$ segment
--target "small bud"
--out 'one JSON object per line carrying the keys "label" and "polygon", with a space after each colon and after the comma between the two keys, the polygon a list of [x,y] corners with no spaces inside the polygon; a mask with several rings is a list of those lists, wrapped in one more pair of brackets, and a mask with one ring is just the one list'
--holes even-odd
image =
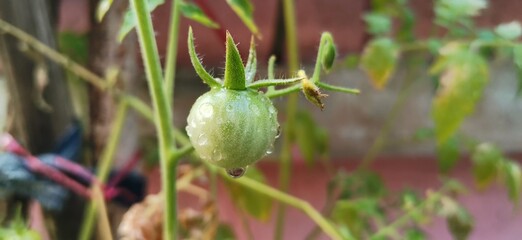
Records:
{"label": "small bud", "polygon": [[324,45],[321,58],[323,68],[325,71],[329,71],[332,67],[334,63],[336,56],[336,49],[335,45],[331,42],[329,42]]}
{"label": "small bud", "polygon": [[324,109],[324,105],[321,100],[321,99],[326,97],[329,95],[321,93],[319,87],[318,87],[311,81],[308,78],[303,70],[301,70],[297,73],[299,77],[304,78],[301,80],[302,90],[306,98],[312,103],[317,106],[322,110]]}

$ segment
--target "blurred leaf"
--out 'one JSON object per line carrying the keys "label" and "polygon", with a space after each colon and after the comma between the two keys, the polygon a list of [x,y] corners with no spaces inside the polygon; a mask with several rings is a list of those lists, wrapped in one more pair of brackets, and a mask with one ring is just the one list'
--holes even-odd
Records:
{"label": "blurred leaf", "polygon": [[110,7],[112,4],[113,0],[100,0],[97,7],[96,12],[96,17],[97,21],[101,22],[106,14],[110,8]]}
{"label": "blurred leaf", "polygon": [[486,0],[468,0],[464,1],[446,0],[437,0],[435,3],[435,22],[443,26],[450,28],[453,28],[459,25],[452,25],[453,23],[458,22],[462,23],[471,22],[471,17],[474,17],[478,15],[482,9],[485,9],[488,5]]}
{"label": "blurred leaf", "polygon": [[83,64],[87,63],[88,58],[89,54],[88,38],[86,35],[82,35],[70,32],[59,32],[59,46],[60,52],[64,54],[76,62]]}
{"label": "blurred leaf", "polygon": [[220,224],[218,228],[215,236],[214,239],[225,240],[233,240],[237,239],[232,228],[229,225],[225,224]]}
{"label": "blurred leaf", "polygon": [[[232,180],[226,178],[226,183],[228,187],[231,198],[237,207],[259,220],[261,221],[265,221],[269,220],[272,211],[272,207],[273,203],[272,198],[258,192],[247,187],[245,187],[236,183]],[[250,178],[259,182],[266,183],[266,180],[264,176],[260,171],[253,167],[249,167],[246,172],[245,176]]]}
{"label": "blurred leaf", "polygon": [[464,240],[468,238],[469,234],[473,228],[474,222],[472,217],[466,209],[456,203],[455,203],[453,208],[447,212],[446,219],[447,224],[451,234],[455,240]]}
{"label": "blurred leaf", "polygon": [[250,0],[227,0],[227,2],[232,9],[239,17],[251,32],[255,35],[259,37],[261,37],[261,33],[259,31],[257,26],[254,21],[253,16],[253,6]]}
{"label": "blurred leaf", "polygon": [[514,62],[517,69],[518,83],[517,92],[517,96],[520,96],[522,92],[522,44],[518,44],[513,47],[513,52]]}
{"label": "blurred leaf", "polygon": [[522,175],[520,167],[517,163],[509,160],[504,163],[502,170],[504,178],[504,184],[508,191],[509,198],[515,205],[519,205],[520,196],[522,189]]}
{"label": "blurred leaf", "polygon": [[309,112],[305,111],[299,111],[296,116],[294,129],[295,131],[295,136],[297,144],[308,166],[312,166],[321,155],[327,153],[327,135],[326,131],[317,124],[315,122]]}
{"label": "blurred leaf", "polygon": [[464,119],[474,111],[476,103],[480,98],[487,83],[489,73],[486,61],[479,55],[467,49],[460,48],[457,46],[450,46],[450,49],[442,49],[441,57],[434,65],[431,71],[436,73],[440,70],[444,70],[440,79],[440,86],[433,101],[432,115],[435,123],[436,138],[438,143],[444,143],[457,131]]}
{"label": "blurred leaf", "polygon": [[433,128],[420,128],[416,130],[414,134],[414,139],[418,141],[427,141],[425,140],[433,139],[435,135],[434,130]]}
{"label": "blurred leaf", "polygon": [[350,69],[354,69],[359,65],[359,61],[360,59],[358,55],[354,54],[349,54],[351,55],[346,56],[343,62],[343,64],[346,68]]}
{"label": "blurred leaf", "polygon": [[443,173],[447,173],[454,167],[460,156],[458,139],[454,136],[449,138],[449,139],[442,143],[437,143],[437,155],[438,159],[439,171]]}
{"label": "blurred leaf", "polygon": [[367,32],[368,32],[373,35],[380,36],[384,35],[390,32],[391,28],[391,21],[390,17],[384,14],[376,13],[368,13],[370,14],[365,14],[363,18],[367,25]]}
{"label": "blurred leaf", "polygon": [[399,48],[391,39],[387,38],[379,38],[371,41],[365,48],[362,55],[361,60],[361,67],[369,76],[372,83],[374,87],[378,89],[382,89],[387,83],[390,77],[393,73],[395,69],[397,63],[397,59],[399,54]]}
{"label": "blurred leaf", "polygon": [[401,14],[399,16],[401,22],[397,36],[397,39],[401,41],[413,41],[415,38],[414,28],[415,26],[415,16],[413,11],[408,7],[404,7],[402,10]]}
{"label": "blurred leaf", "polygon": [[39,240],[41,239],[40,235],[29,227],[27,225],[24,221],[22,215],[21,211],[21,207],[18,207],[14,219],[9,223],[8,227],[0,226],[0,239],[5,240]]}
{"label": "blurred leaf", "polygon": [[[122,41],[125,37],[136,25],[134,13],[130,7],[129,7],[124,14],[123,19],[123,21],[118,34],[118,41]],[[164,3],[164,0],[146,0],[147,4],[148,12],[152,12],[155,9],[160,5]]]}
{"label": "blurred leaf", "polygon": [[409,229],[405,232],[404,239],[407,240],[422,240],[427,239],[426,235],[425,234],[422,230],[415,228],[411,229]]}
{"label": "blurred leaf", "polygon": [[503,156],[499,149],[492,145],[487,143],[482,143],[476,147],[474,151],[472,156],[473,166],[473,172],[476,183],[478,187],[483,188],[487,186],[494,181],[497,175],[498,164],[503,160]]}
{"label": "blurred leaf", "polygon": [[199,6],[193,3],[186,2],[182,1],[179,2],[180,11],[183,15],[185,17],[192,20],[197,22],[207,27],[212,28],[220,28],[219,24],[215,22],[211,19],[203,12]]}
{"label": "blurred leaf", "polygon": [[361,198],[354,200],[341,200],[336,202],[332,212],[332,219],[339,224],[347,226],[347,228],[351,230],[352,234],[360,239],[363,235],[364,232],[370,230],[370,219],[374,217],[381,217],[382,215],[377,199],[371,198]]}
{"label": "blurred leaf", "polygon": [[501,37],[507,40],[514,40],[518,38],[522,35],[522,28],[519,22],[517,21],[513,21],[509,23],[505,23],[498,25],[495,29],[495,33],[499,35]]}
{"label": "blurred leaf", "polygon": [[380,198],[386,194],[386,189],[382,180],[379,175],[374,172],[366,171],[356,171],[347,176],[343,180],[342,187],[340,195],[340,198],[345,199],[351,199],[361,197],[367,197]]}

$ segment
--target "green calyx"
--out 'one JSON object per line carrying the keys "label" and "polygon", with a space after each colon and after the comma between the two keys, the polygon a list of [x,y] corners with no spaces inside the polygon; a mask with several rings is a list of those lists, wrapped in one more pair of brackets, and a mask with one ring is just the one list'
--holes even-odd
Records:
{"label": "green calyx", "polygon": [[241,57],[232,37],[227,30],[226,39],[226,60],[225,64],[224,85],[225,88],[235,90],[246,90],[246,82],[245,69]]}
{"label": "green calyx", "polygon": [[212,88],[223,88],[231,90],[242,91],[249,89],[257,89],[265,87],[288,85],[294,84],[298,82],[302,79],[302,77],[286,79],[272,79],[273,75],[270,79],[266,79],[254,81],[257,68],[257,62],[254,38],[252,38],[250,46],[249,54],[246,65],[244,67],[242,59],[230,33],[227,31],[226,48],[226,61],[225,66],[224,81],[215,78],[205,70],[195,50],[193,33],[192,28],[189,28],[188,39],[187,41],[190,58],[194,68],[199,77],[208,85]]}

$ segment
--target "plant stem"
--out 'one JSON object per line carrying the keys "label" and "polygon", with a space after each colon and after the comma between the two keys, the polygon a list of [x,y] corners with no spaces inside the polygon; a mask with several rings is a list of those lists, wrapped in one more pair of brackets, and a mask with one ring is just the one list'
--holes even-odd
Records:
{"label": "plant stem", "polygon": [[[122,131],[127,112],[128,106],[126,101],[120,101],[118,108],[112,127],[107,144],[98,163],[96,180],[91,183],[92,192],[98,191],[102,183],[106,182],[108,176],[111,168]],[[93,199],[89,203],[85,212],[79,239],[82,240],[87,240],[91,239],[91,235],[97,210],[99,212],[99,216],[106,215],[106,212],[102,212],[105,203],[102,194],[101,200],[96,198],[96,195],[93,195]]]}
{"label": "plant stem", "polygon": [[368,150],[365,155],[358,167],[358,169],[364,169],[369,167],[371,163],[378,155],[382,149],[386,141],[386,139],[400,111],[403,107],[406,101],[412,92],[413,84],[418,76],[419,66],[415,66],[416,64],[414,60],[409,60],[407,68],[408,70],[406,74],[405,81],[390,111],[387,115],[385,123],[381,127],[377,136]]}
{"label": "plant stem", "polygon": [[61,65],[65,68],[68,69],[88,82],[99,88],[103,90],[109,87],[106,81],[90,71],[81,65],[77,63],[44,44],[35,38],[16,27],[1,19],[0,20],[0,33],[7,33],[17,38],[22,42],[26,44],[39,53],[45,56],[51,60]]}
{"label": "plant stem", "polygon": [[[317,223],[326,234],[332,239],[343,239],[343,238],[334,226],[329,222],[314,208],[307,202],[299,198],[295,197],[276,189],[256,181],[247,177],[243,177],[234,180],[235,182],[258,192],[266,195],[281,202],[294,207],[300,210],[309,216],[313,221]],[[224,177],[229,178],[229,176],[223,171],[217,171]]]}
{"label": "plant stem", "polygon": [[173,102],[174,88],[175,79],[176,71],[177,55],[178,45],[179,27],[180,17],[179,4],[180,0],[173,0],[171,4],[171,17],[169,27],[169,36],[167,50],[167,57],[165,65],[165,86],[167,93],[167,99]]}
{"label": "plant stem", "polygon": [[[297,110],[298,95],[295,93],[290,95],[287,101],[286,118],[283,140],[283,144],[280,158],[279,181],[279,189],[284,192],[288,192],[290,180],[292,159],[291,149],[292,145],[292,139],[294,122]],[[283,5],[284,17],[285,34],[287,53],[286,51],[289,74],[293,75],[296,74],[299,66],[299,55],[298,48],[296,24],[295,5],[293,0],[282,0]],[[279,240],[283,239],[285,219],[285,205],[279,205],[277,213],[276,227],[274,235],[274,239]],[[300,89],[300,85],[297,85],[296,90]]]}
{"label": "plant stem", "polygon": [[136,17],[138,38],[140,43],[141,51],[145,66],[150,94],[152,98],[154,113],[154,121],[158,135],[160,162],[162,173],[162,190],[165,198],[164,205],[164,212],[163,239],[169,240],[177,238],[176,189],[176,169],[177,161],[173,159],[175,148],[172,123],[172,112],[166,94],[162,79],[162,74],[157,47],[150,14],[149,14],[145,0],[132,0],[131,5]]}

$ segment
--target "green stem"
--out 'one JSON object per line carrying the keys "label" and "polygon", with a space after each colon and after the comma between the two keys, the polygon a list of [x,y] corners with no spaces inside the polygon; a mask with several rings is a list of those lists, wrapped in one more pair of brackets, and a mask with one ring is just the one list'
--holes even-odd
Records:
{"label": "green stem", "polygon": [[[128,105],[126,101],[120,101],[118,108],[112,127],[107,144],[101,156],[98,167],[97,178],[97,182],[92,182],[92,191],[94,192],[100,183],[105,183],[111,168],[118,145],[122,131],[125,119],[127,113]],[[93,198],[89,203],[85,212],[79,240],[90,240],[97,210],[102,206],[96,206],[99,204],[103,204],[103,201],[95,201]]]}
{"label": "green stem", "polygon": [[317,83],[319,82],[321,71],[322,62],[321,60],[323,56],[322,57],[323,53],[324,47],[329,41],[332,45],[333,43],[333,39],[330,33],[326,32],[324,32],[321,36],[320,43],[316,59],[316,61],[312,78],[311,77],[312,82]]}
{"label": "green stem", "polygon": [[[267,97],[272,98],[280,97],[286,95],[299,91],[301,88],[301,84],[297,84],[292,86],[280,89],[269,91],[265,94]],[[292,94],[295,95],[297,94]]]}
{"label": "green stem", "polygon": [[[279,189],[285,192],[288,192],[291,172],[291,167],[292,153],[291,155],[292,139],[294,122],[297,110],[298,96],[296,93],[290,95],[287,101],[286,118],[285,128],[283,134],[283,144],[280,159],[279,182]],[[285,34],[287,54],[289,73],[292,75],[296,74],[299,67],[299,57],[297,37],[295,7],[294,0],[283,0],[284,24],[286,30]],[[283,239],[284,231],[285,209],[285,205],[279,205],[277,213],[276,226],[274,239],[279,240]],[[289,87],[289,90],[296,91],[300,89],[299,83],[297,86]]]}
{"label": "green stem", "polygon": [[180,0],[173,0],[171,4],[171,17],[169,27],[169,36],[167,50],[167,56],[165,66],[165,86],[167,93],[167,99],[173,102],[174,85],[175,81],[176,69],[177,57],[178,43],[180,15],[179,6]]}
{"label": "green stem", "polygon": [[177,239],[176,198],[176,169],[177,161],[173,160],[173,153],[175,149],[172,122],[172,111],[169,105],[162,79],[162,72],[150,14],[149,14],[145,0],[132,0],[131,5],[136,17],[137,27],[137,31],[146,72],[150,94],[152,98],[154,113],[154,121],[158,135],[160,162],[162,173],[162,191],[165,197],[164,206],[164,212],[163,239]]}
{"label": "green stem", "polygon": [[386,141],[386,139],[395,122],[396,119],[400,111],[403,107],[406,101],[412,92],[413,87],[412,87],[418,75],[419,67],[415,65],[415,61],[410,61],[407,67],[408,71],[405,81],[390,111],[387,115],[386,120],[382,127],[380,129],[378,134],[376,138],[373,142],[360,164],[359,163],[358,169],[364,169],[369,167],[371,163],[378,155],[382,149]]}
{"label": "green stem", "polygon": [[26,44],[30,46],[31,48],[67,69],[68,69],[88,82],[92,84],[98,88],[103,90],[109,87],[106,81],[79,64],[49,47],[30,35],[16,27],[1,19],[0,20],[0,34],[7,33],[15,37]]}
{"label": "green stem", "polygon": [[[294,207],[300,210],[310,217],[313,221],[317,223],[326,234],[332,239],[339,240],[344,238],[341,235],[333,225],[326,219],[314,208],[307,202],[301,199],[288,194],[282,191],[278,190],[254,180],[247,177],[243,177],[234,180],[235,182],[258,192],[266,195],[283,203]],[[223,171],[218,171],[225,179],[230,177]]]}

